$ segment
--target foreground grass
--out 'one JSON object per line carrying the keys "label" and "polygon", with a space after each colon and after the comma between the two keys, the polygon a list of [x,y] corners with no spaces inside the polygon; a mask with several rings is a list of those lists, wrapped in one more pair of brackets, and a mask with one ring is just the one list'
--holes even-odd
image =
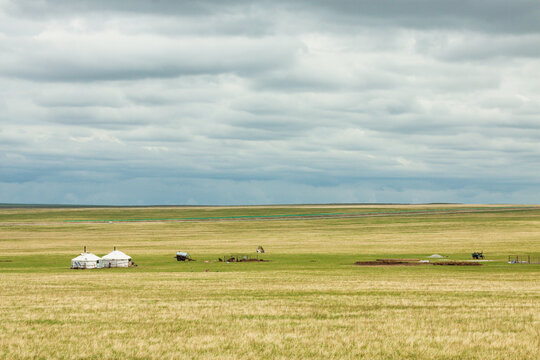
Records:
{"label": "foreground grass", "polygon": [[538,312],[538,290],[529,286],[539,273],[521,274],[518,282],[513,274],[496,274],[479,277],[473,273],[417,272],[403,268],[382,273],[371,269],[359,269],[354,273],[294,272],[164,273],[84,273],[55,275],[33,274],[24,278],[9,274],[0,276],[3,286],[0,333],[0,355],[4,358],[240,358],[384,358],[452,359],[517,357],[532,359],[537,355],[540,323]]}
{"label": "foreground grass", "polygon": [[[508,253],[519,252],[538,254],[540,245],[540,212],[444,215],[391,218],[193,223],[112,224],[83,224],[0,227],[0,359],[111,359],[122,358],[145,359],[244,359],[261,358],[294,359],[318,358],[369,359],[476,359],[537,358],[540,345],[540,265],[509,265],[503,261]],[[490,259],[498,260],[479,267],[357,267],[350,265],[356,260],[384,257],[424,257],[433,253],[441,253],[455,259],[466,259],[474,250],[484,250]],[[95,254],[104,255],[114,244],[132,255],[139,268],[87,271],[69,271],[69,261],[86,244]],[[266,246],[268,263],[228,264],[213,262],[220,256],[232,253],[253,253],[258,243]],[[189,250],[199,261],[179,264],[171,256],[179,249]]]}

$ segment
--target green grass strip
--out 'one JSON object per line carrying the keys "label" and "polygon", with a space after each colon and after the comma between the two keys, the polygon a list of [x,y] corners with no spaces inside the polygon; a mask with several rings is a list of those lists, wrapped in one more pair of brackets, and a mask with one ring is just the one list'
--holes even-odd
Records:
{"label": "green grass strip", "polygon": [[433,209],[411,210],[378,211],[355,213],[328,213],[306,214],[286,214],[264,215],[246,215],[228,216],[206,217],[171,218],[163,218],[119,219],[97,220],[64,220],[64,222],[131,222],[154,221],[178,221],[201,220],[249,219],[260,218],[273,218],[302,217],[339,216],[352,216],[400,214],[423,214],[431,212],[443,212],[448,214],[471,211],[476,213],[483,212],[510,211],[515,211],[538,210],[540,208],[518,207],[500,207],[498,208],[469,208],[447,209]]}

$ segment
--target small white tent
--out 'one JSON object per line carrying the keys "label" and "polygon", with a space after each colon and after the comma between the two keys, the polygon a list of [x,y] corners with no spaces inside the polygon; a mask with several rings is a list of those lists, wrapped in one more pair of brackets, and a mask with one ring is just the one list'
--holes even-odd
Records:
{"label": "small white tent", "polygon": [[110,253],[102,257],[103,263],[103,267],[107,268],[120,267],[128,267],[132,265],[132,258],[124,253],[115,249],[115,250]]}
{"label": "small white tent", "polygon": [[87,269],[102,268],[102,262],[100,258],[92,253],[88,253],[84,252],[75,258],[72,259],[71,264],[71,269]]}

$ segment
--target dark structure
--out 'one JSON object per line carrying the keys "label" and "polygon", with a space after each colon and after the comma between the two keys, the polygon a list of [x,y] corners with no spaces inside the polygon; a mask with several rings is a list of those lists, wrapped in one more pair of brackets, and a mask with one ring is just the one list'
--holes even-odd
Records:
{"label": "dark structure", "polygon": [[176,257],[177,261],[194,261],[189,254],[190,253],[178,251],[176,254]]}
{"label": "dark structure", "polygon": [[483,252],[473,252],[472,254],[472,258],[475,259],[484,259],[484,257]]}
{"label": "dark structure", "polygon": [[250,255],[232,255],[228,256],[224,256],[223,258],[219,258],[218,261],[221,262],[233,263],[236,262],[266,262],[269,260],[259,259],[258,256],[254,257]]}

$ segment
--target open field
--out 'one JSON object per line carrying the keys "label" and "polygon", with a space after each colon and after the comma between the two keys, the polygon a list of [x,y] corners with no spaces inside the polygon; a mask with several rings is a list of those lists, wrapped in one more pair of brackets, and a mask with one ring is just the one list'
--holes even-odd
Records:
{"label": "open field", "polygon": [[[540,207],[438,205],[338,206],[135,208],[0,208],[0,359],[114,359],[118,358],[159,359],[289,359],[327,358],[346,359],[535,359],[540,357],[540,265],[506,264],[508,254],[530,254],[540,258]],[[364,267],[351,265],[356,261],[383,258],[423,258],[436,252],[455,260],[470,259],[471,252],[483,250],[490,261],[481,266],[420,266]],[[84,247],[101,257],[115,246],[132,256],[138,267],[129,269],[69,270],[70,262]],[[265,263],[220,263],[214,261],[229,254],[254,254],[258,244],[266,248]],[[180,263],[174,259],[176,250],[188,250],[198,262]],[[296,217],[308,214],[347,214],[355,217]],[[191,219],[187,221],[159,221],[155,219]]]}

